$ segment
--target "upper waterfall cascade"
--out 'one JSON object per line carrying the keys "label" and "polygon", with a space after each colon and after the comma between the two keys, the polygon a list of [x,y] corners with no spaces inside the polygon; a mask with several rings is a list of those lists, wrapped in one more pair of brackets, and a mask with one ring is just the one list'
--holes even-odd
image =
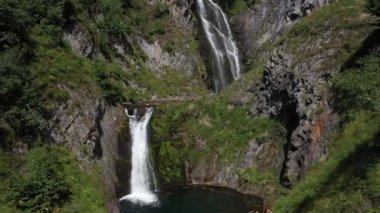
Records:
{"label": "upper waterfall cascade", "polygon": [[154,172],[150,164],[149,154],[148,133],[148,125],[149,121],[152,116],[153,112],[153,107],[144,108],[145,111],[143,116],[140,118],[138,114],[138,110],[136,107],[133,112],[133,115],[129,115],[127,109],[126,112],[129,119],[129,129],[131,134],[132,144],[132,167],[130,185],[131,183],[131,193],[121,198],[120,201],[125,199],[133,202],[142,204],[147,205],[151,205],[157,203],[158,199],[156,195],[152,190],[154,184],[153,184],[152,180],[154,177]]}
{"label": "upper waterfall cascade", "polygon": [[233,39],[232,33],[226,16],[219,5],[218,5],[211,0],[197,0],[200,20],[211,49],[211,53],[212,59],[211,64],[213,71],[213,76],[215,91],[219,92],[228,84],[241,77],[241,70],[238,49]]}

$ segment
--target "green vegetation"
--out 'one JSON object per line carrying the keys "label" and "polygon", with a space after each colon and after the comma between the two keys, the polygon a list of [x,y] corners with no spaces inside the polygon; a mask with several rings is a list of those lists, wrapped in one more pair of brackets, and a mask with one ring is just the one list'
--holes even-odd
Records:
{"label": "green vegetation", "polygon": [[[154,147],[159,168],[160,176],[165,178],[164,183],[180,183],[184,181],[184,162],[188,160],[191,164],[195,164],[201,161],[210,161],[216,154],[218,157],[218,166],[239,163],[242,155],[248,147],[250,141],[254,139],[260,144],[269,141],[278,141],[277,147],[282,147],[281,142],[285,136],[285,130],[277,121],[261,118],[253,118],[249,116],[247,107],[235,107],[229,106],[223,97],[215,97],[207,99],[202,99],[194,103],[165,106],[158,108],[159,112],[156,112],[152,122],[154,133]],[[155,122],[156,118],[160,122]]]}
{"label": "green vegetation", "polygon": [[332,88],[335,92],[337,97],[336,104],[338,108],[342,111],[360,109],[371,110],[375,110],[380,111],[380,66],[379,68],[380,60],[380,51],[374,51],[374,52],[358,61],[356,67],[351,69],[345,70],[334,77],[332,80],[333,85]]}
{"label": "green vegetation", "polygon": [[11,204],[20,209],[34,211],[50,210],[56,206],[60,206],[68,200],[71,193],[70,192],[68,184],[61,173],[63,166],[58,160],[57,156],[50,154],[49,150],[41,149],[37,149],[32,151],[28,154],[27,165],[28,172],[22,177],[18,176],[10,178],[9,190],[7,194],[7,198]]}
{"label": "green vegetation", "polygon": [[248,8],[253,6],[257,1],[258,0],[219,0],[218,3],[223,9],[227,14],[232,15],[236,15]]}
{"label": "green vegetation", "polygon": [[[201,59],[197,58],[197,75],[191,77],[168,67],[154,73],[145,63],[147,59],[136,44],[130,44],[130,55],[120,63],[121,54],[113,47],[115,43],[129,43],[127,36],[134,34],[150,43],[157,42],[169,53],[180,51],[193,56],[200,52],[198,40],[185,30],[174,27],[168,5],[163,1],[153,5],[141,0],[70,0],[28,1],[0,0],[0,121],[0,192],[0,212],[39,211],[83,212],[105,212],[105,197],[99,185],[99,171],[87,167],[85,172],[79,167],[79,163],[70,151],[60,147],[45,147],[48,133],[48,122],[56,107],[72,98],[72,91],[80,91],[91,97],[103,96],[109,105],[116,105],[124,101],[137,101],[154,97],[186,96],[203,98],[197,102],[176,104],[158,107],[153,122],[153,148],[162,184],[183,184],[185,180],[185,163],[211,162],[218,155],[217,167],[240,163],[244,153],[252,140],[260,144],[270,141],[277,150],[281,149],[286,136],[286,130],[278,121],[262,118],[253,118],[248,115],[250,102],[235,106],[229,104],[234,97],[239,97],[262,79],[264,63],[260,61],[251,61],[250,71],[240,80],[227,87],[219,97],[210,97],[204,84],[206,73]],[[348,209],[378,211],[380,198],[378,144],[380,97],[379,71],[380,57],[379,51],[371,54],[360,59],[354,67],[343,71],[331,80],[339,108],[348,115],[341,133],[331,138],[332,144],[329,160],[314,167],[309,176],[288,195],[277,202],[275,212],[293,212],[298,210],[335,212],[344,211]],[[366,13],[366,8],[375,15],[379,16],[379,1],[369,0],[367,6],[360,0],[335,1],[328,6],[299,21],[276,45],[286,45],[291,53],[295,55],[295,64],[305,59],[333,49],[333,53],[320,68],[338,69],[352,53],[358,49],[365,38],[374,28],[376,18]],[[280,194],[277,172],[254,167],[234,171],[245,184],[261,186],[270,193]],[[74,24],[81,27],[91,43],[95,55],[84,58],[75,55],[62,39],[63,29],[70,28]],[[230,16],[255,5],[256,0],[220,0],[220,4]],[[25,157],[16,157],[4,151],[11,150],[16,140],[26,142],[30,150]],[[304,47],[317,40],[321,41],[313,47]],[[330,35],[340,35],[344,38],[337,39]]]}
{"label": "green vegetation", "polygon": [[[283,44],[287,46],[288,51],[295,56],[295,60],[293,61],[293,65],[297,64],[303,60],[317,55],[322,52],[329,53],[328,58],[323,64],[319,65],[318,69],[321,70],[325,68],[332,69],[334,68],[339,69],[348,57],[352,55],[354,51],[360,48],[363,41],[375,28],[374,24],[376,20],[368,14],[365,8],[365,2],[361,0],[347,0],[343,1],[336,1],[326,6],[322,9],[314,12],[309,16],[302,19],[274,45],[279,45]],[[333,36],[331,35],[342,35],[340,36]],[[310,44],[316,44],[311,47]]]}
{"label": "green vegetation", "polygon": [[[219,100],[215,98],[216,99],[203,100],[190,111],[191,114],[184,124],[185,128],[191,133],[198,136],[199,140],[203,140],[207,141],[207,146],[213,149],[221,158],[219,163],[233,163],[237,161],[242,153],[247,147],[250,140],[255,139],[259,143],[263,142],[271,137],[276,138],[282,136],[283,131],[277,131],[281,129],[281,125],[273,120],[258,118],[253,118],[248,115],[248,109],[245,107],[229,107],[228,103]],[[196,141],[190,135],[186,138],[190,140],[188,144],[195,145]]]}
{"label": "green vegetation", "polygon": [[[354,36],[349,36],[350,46],[345,46],[346,52],[340,46],[335,46],[344,55],[333,59],[340,65],[344,63],[343,58],[347,60],[350,52],[354,57],[345,62],[351,67],[345,67],[330,80],[335,99],[335,105],[343,118],[342,131],[329,137],[330,145],[328,159],[314,166],[305,178],[288,194],[275,203],[274,212],[378,212],[380,208],[379,182],[380,162],[379,136],[380,132],[380,96],[379,85],[380,87],[379,51],[375,49],[379,42],[376,38],[371,45],[365,56],[359,48],[368,48],[366,43],[360,43],[375,29],[370,25],[375,22],[364,12],[364,4],[360,1],[339,1],[315,13],[315,17],[300,22],[301,26],[295,28],[296,31],[288,34],[290,40],[296,39],[298,42],[304,36],[309,37],[308,31],[303,31],[307,23],[318,28],[325,25],[321,21],[318,27],[318,18],[334,13],[329,20],[335,22],[336,28],[331,26],[322,32],[331,29],[349,30]],[[351,15],[339,10],[344,8],[352,11]],[[357,50],[360,57],[353,55],[351,50]],[[353,28],[361,22],[362,26]],[[342,20],[336,23],[335,18]],[[335,14],[342,14],[341,18]]]}
{"label": "green vegetation", "polygon": [[94,65],[95,78],[97,83],[98,83],[107,102],[111,104],[119,103],[125,100],[125,98],[123,94],[122,82],[116,79],[125,79],[126,77],[126,72],[121,69],[118,65],[114,64],[106,63],[101,61],[97,61]]}
{"label": "green vegetation", "polygon": [[[189,81],[187,76],[177,71],[167,69],[160,75],[154,73],[145,66],[146,58],[136,46],[132,46],[133,52],[133,62],[130,67],[124,68],[116,61],[117,54],[111,43],[116,40],[123,39],[127,33],[141,33],[149,40],[171,41],[162,44],[171,52],[178,48],[189,51],[199,51],[193,44],[197,42],[191,36],[185,41],[177,39],[186,37],[182,30],[171,27],[172,21],[168,14],[168,7],[166,3],[151,5],[141,1],[133,0],[126,1],[116,0],[98,0],[91,2],[84,0],[68,0],[36,1],[32,3],[25,1],[16,2],[9,0],[0,0],[0,5],[2,30],[0,41],[0,82],[3,86],[0,90],[0,132],[3,139],[1,143],[2,148],[10,147],[14,140],[19,137],[32,146],[35,141],[43,142],[48,131],[47,122],[57,106],[67,101],[70,97],[70,90],[79,90],[86,91],[89,96],[101,95],[106,99],[107,103],[113,105],[128,100],[136,101],[150,97],[154,95],[161,96],[177,95],[184,93],[189,95],[204,94],[201,78]],[[106,59],[93,60],[79,57],[74,55],[62,39],[62,30],[74,24],[80,26],[93,43],[93,51],[101,53]],[[191,44],[190,48],[184,47],[186,42]],[[133,83],[138,87],[130,87]]]}
{"label": "green vegetation", "polygon": [[[92,210],[90,212],[105,212],[104,205],[105,200],[103,190],[97,186],[99,185],[97,178],[99,175],[97,171],[87,170],[84,173],[79,167],[78,162],[68,150],[58,147],[45,147],[32,149],[28,154],[25,160],[26,164],[26,171],[22,171],[25,163],[21,160],[5,153],[1,153],[0,164],[1,173],[0,178],[1,182],[0,186],[2,193],[0,196],[0,209],[2,212],[35,211],[55,211],[59,209],[64,212],[80,212]],[[19,173],[24,173],[21,177]]]}
{"label": "green vegetation", "polygon": [[333,146],[330,151],[330,155],[327,161],[317,166],[309,172],[308,176],[291,191],[289,195],[279,200],[275,206],[274,211],[279,212],[295,212],[299,211],[326,212],[340,212],[348,210],[357,211],[369,211],[379,208],[378,179],[374,175],[379,174],[379,152],[378,135],[380,128],[380,113],[369,113],[361,112],[356,115],[356,119],[346,124],[339,136],[335,138]]}
{"label": "green vegetation", "polygon": [[367,5],[366,5],[368,10],[373,14],[377,16],[380,16],[380,1],[378,0],[367,0]]}
{"label": "green vegetation", "polygon": [[[169,15],[169,6],[164,2],[153,5],[141,0],[72,0],[26,1],[0,0],[0,168],[0,212],[40,211],[81,212],[105,212],[105,197],[99,185],[99,171],[86,167],[86,174],[82,171],[77,160],[67,149],[56,147],[44,147],[50,142],[49,131],[49,122],[57,107],[63,105],[69,100],[76,101],[70,107],[80,107],[80,97],[85,96],[91,99],[103,96],[109,105],[117,105],[124,101],[137,101],[155,96],[162,97],[182,95],[197,96],[207,94],[207,90],[202,83],[202,73],[205,73],[202,60],[196,58],[199,74],[191,79],[183,72],[167,68],[155,73],[146,66],[146,57],[135,43],[129,41],[125,36],[143,38],[148,42],[157,42],[170,53],[181,51],[189,55],[199,54],[199,47],[197,39],[184,30],[173,26],[173,21]],[[63,32],[74,26],[79,27],[89,42],[92,51],[88,58],[80,57],[74,53],[63,39]],[[180,156],[168,146],[161,149],[162,156],[170,156],[173,160],[169,168],[182,164]],[[29,151],[24,156],[14,156],[10,154],[16,143]],[[125,57],[116,50],[114,43],[128,43]],[[175,174],[168,179],[177,179],[183,174]]]}

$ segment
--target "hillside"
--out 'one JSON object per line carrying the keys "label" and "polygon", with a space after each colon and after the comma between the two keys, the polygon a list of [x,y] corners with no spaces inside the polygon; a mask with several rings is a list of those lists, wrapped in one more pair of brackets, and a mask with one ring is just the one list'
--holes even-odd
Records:
{"label": "hillside", "polygon": [[187,185],[204,185],[225,187],[264,199],[262,209],[270,209],[274,212],[376,212],[380,210],[380,111],[380,2],[376,0],[313,0],[305,1],[283,0],[251,0],[215,1],[225,13],[238,50],[241,64],[241,77],[219,90],[215,85],[215,61],[199,13],[199,0],[44,0],[28,1],[0,0],[0,212],[119,212],[118,199],[129,192],[132,166],[131,138],[128,118],[125,114],[125,107],[146,103],[155,107],[150,126],[150,153],[159,188],[163,191]]}

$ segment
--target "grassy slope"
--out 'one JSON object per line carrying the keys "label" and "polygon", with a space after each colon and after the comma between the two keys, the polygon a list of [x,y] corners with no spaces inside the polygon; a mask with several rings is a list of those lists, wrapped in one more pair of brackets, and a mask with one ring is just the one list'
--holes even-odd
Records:
{"label": "grassy slope", "polygon": [[[370,210],[367,208],[379,208],[378,198],[379,199],[378,191],[380,186],[376,174],[379,174],[379,138],[378,134],[380,129],[380,113],[363,113],[358,113],[356,119],[346,124],[338,137],[334,140],[334,144],[330,151],[330,155],[326,162],[322,163],[314,168],[309,173],[307,177],[291,191],[289,195],[279,200],[275,206],[274,211],[279,212],[294,212],[304,210],[315,212],[340,212],[350,210],[351,211]],[[371,207],[371,197],[374,202]]]}
{"label": "grassy slope", "polygon": [[[156,113],[155,119],[161,122],[152,122],[155,133],[154,141],[162,143],[159,146],[160,170],[161,176],[166,178],[166,182],[177,182],[183,181],[183,159],[197,161],[203,158],[207,160],[210,150],[202,151],[193,148],[196,139],[206,140],[210,147],[222,157],[221,162],[233,162],[237,161],[240,151],[245,149],[250,139],[263,140],[271,135],[271,131],[280,128],[279,124],[271,120],[259,119],[250,119],[247,114],[247,107],[228,108],[228,101],[239,88],[239,81],[226,90],[225,95],[188,105],[169,106],[158,109],[160,113]],[[185,91],[202,95],[206,94],[203,84],[188,84],[188,78],[174,71],[169,70],[162,76],[153,75],[141,62],[142,70],[136,70],[132,67],[126,71],[117,64],[106,61],[97,62],[74,56],[67,47],[57,48],[49,42],[49,38],[39,35],[37,28],[34,33],[41,46],[37,53],[37,58],[32,66],[35,73],[42,77],[36,80],[37,85],[47,85],[44,95],[50,100],[53,108],[56,101],[64,101],[68,96],[53,85],[62,84],[72,88],[82,86],[91,91],[96,91],[106,96],[109,91],[113,97],[113,90],[121,91],[121,97],[115,101],[130,99],[138,100],[155,95],[161,96],[181,94]],[[370,30],[369,16],[361,11],[362,1],[351,0],[337,2],[317,12],[301,21],[284,38],[280,43],[288,43],[291,52],[297,54],[302,47],[295,44],[306,43],[322,36],[323,32],[330,31],[334,34],[341,34],[347,38],[334,43],[334,48],[338,49],[336,57],[332,57],[332,61],[343,62],[351,52],[359,47],[361,41]],[[147,41],[160,40],[166,50],[171,51],[184,46],[180,38],[183,37],[183,32],[168,26],[171,22],[168,16],[164,14],[158,19],[154,17],[154,7],[144,5],[137,9],[132,9],[124,14],[127,18],[141,30]],[[276,180],[272,174],[260,174],[254,170],[242,172],[242,176],[253,184],[267,178]],[[94,193],[90,193],[97,187],[94,181],[89,181],[91,184],[85,192],[83,188],[76,188],[78,196],[73,199],[83,199],[84,204]],[[109,35],[95,34],[96,30],[90,30],[98,45],[109,48],[109,43],[104,41]],[[260,78],[261,67],[255,71],[248,73],[243,81],[252,81],[257,82]],[[123,87],[123,80],[129,80],[138,85],[139,89]],[[68,178],[81,171],[74,166],[68,169]],[[81,14],[80,19],[82,23],[90,25],[89,15]],[[198,51],[195,39],[191,38],[189,42],[192,51]],[[95,76],[99,66],[106,77],[100,79]],[[307,55],[314,54],[324,50],[323,46],[318,49],[308,51]],[[114,85],[110,91],[101,85],[108,85],[107,81]],[[86,181],[88,177],[78,175],[78,182]],[[136,61],[144,61],[144,56],[137,56]],[[172,139],[175,134],[180,134],[182,138]],[[82,209],[82,207],[72,204],[71,208]],[[299,61],[306,54],[298,55]],[[171,38],[170,41],[164,43],[165,38]],[[164,33],[162,29],[171,29]],[[157,25],[159,19],[164,21]],[[110,29],[103,29],[99,32],[107,31]],[[70,157],[60,156],[65,159]],[[98,206],[101,212],[100,202]]]}
{"label": "grassy slope", "polygon": [[294,27],[279,40],[275,45],[285,44],[289,52],[295,55],[295,59],[294,64],[310,57],[315,56],[322,52],[328,53],[331,50],[335,50],[330,55],[330,59],[325,61],[320,67],[320,69],[326,68],[330,69],[337,68],[345,62],[355,51],[361,47],[363,41],[375,28],[375,19],[371,15],[366,12],[364,0],[346,0],[334,2],[313,13],[297,22]]}
{"label": "grassy slope", "polygon": [[[346,104],[345,111],[349,111],[351,120],[345,122],[340,133],[330,138],[331,144],[329,158],[312,169],[304,180],[300,183],[286,196],[280,199],[275,203],[274,212],[343,212],[360,211],[375,212],[379,211],[379,156],[379,142],[380,122],[379,112],[368,109],[363,110],[356,108],[352,110],[346,108],[350,107]],[[295,25],[293,29],[280,40],[280,44],[285,44],[296,57],[296,62],[302,61],[308,57],[316,55],[320,52],[334,49],[335,53],[319,68],[324,69],[338,69],[349,60],[353,53],[359,49],[366,38],[375,28],[375,19],[365,12],[364,1],[356,0],[347,0],[345,1],[337,1],[305,18]],[[369,91],[371,95],[377,87],[370,89],[369,87],[377,83],[367,84],[368,90],[361,90],[362,85],[352,84],[350,89],[356,90],[360,93]],[[304,47],[314,41],[319,41],[330,37],[333,42],[323,42],[318,46],[313,46],[305,52]],[[339,74],[339,78],[346,78],[350,82],[349,77],[344,74]],[[336,79],[335,82],[342,83],[345,79]],[[340,87],[346,87],[341,83]],[[349,99],[354,97],[344,97]],[[361,99],[352,99],[356,101]],[[375,102],[380,100],[371,100]]]}

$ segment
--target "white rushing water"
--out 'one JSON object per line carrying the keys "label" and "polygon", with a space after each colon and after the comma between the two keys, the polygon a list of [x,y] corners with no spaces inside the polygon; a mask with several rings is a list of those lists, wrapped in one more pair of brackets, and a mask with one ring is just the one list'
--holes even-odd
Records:
{"label": "white rushing water", "polygon": [[149,155],[148,132],[148,124],[151,117],[153,113],[153,107],[145,108],[145,114],[140,118],[139,117],[137,109],[134,109],[133,115],[129,115],[127,109],[126,112],[129,118],[129,129],[131,134],[132,144],[132,161],[131,182],[130,180],[131,188],[131,193],[121,198],[120,200],[128,200],[134,203],[138,203],[144,205],[152,205],[157,203],[158,199],[156,195],[151,189],[152,185],[152,181],[151,180],[154,176],[153,171],[150,165]]}
{"label": "white rushing water", "polygon": [[213,0],[197,0],[199,15],[208,42],[212,51],[212,60],[211,64],[213,70],[215,91],[219,92],[224,86],[241,77],[241,72],[238,49],[234,41],[228,22],[227,18],[220,6],[213,2]]}

